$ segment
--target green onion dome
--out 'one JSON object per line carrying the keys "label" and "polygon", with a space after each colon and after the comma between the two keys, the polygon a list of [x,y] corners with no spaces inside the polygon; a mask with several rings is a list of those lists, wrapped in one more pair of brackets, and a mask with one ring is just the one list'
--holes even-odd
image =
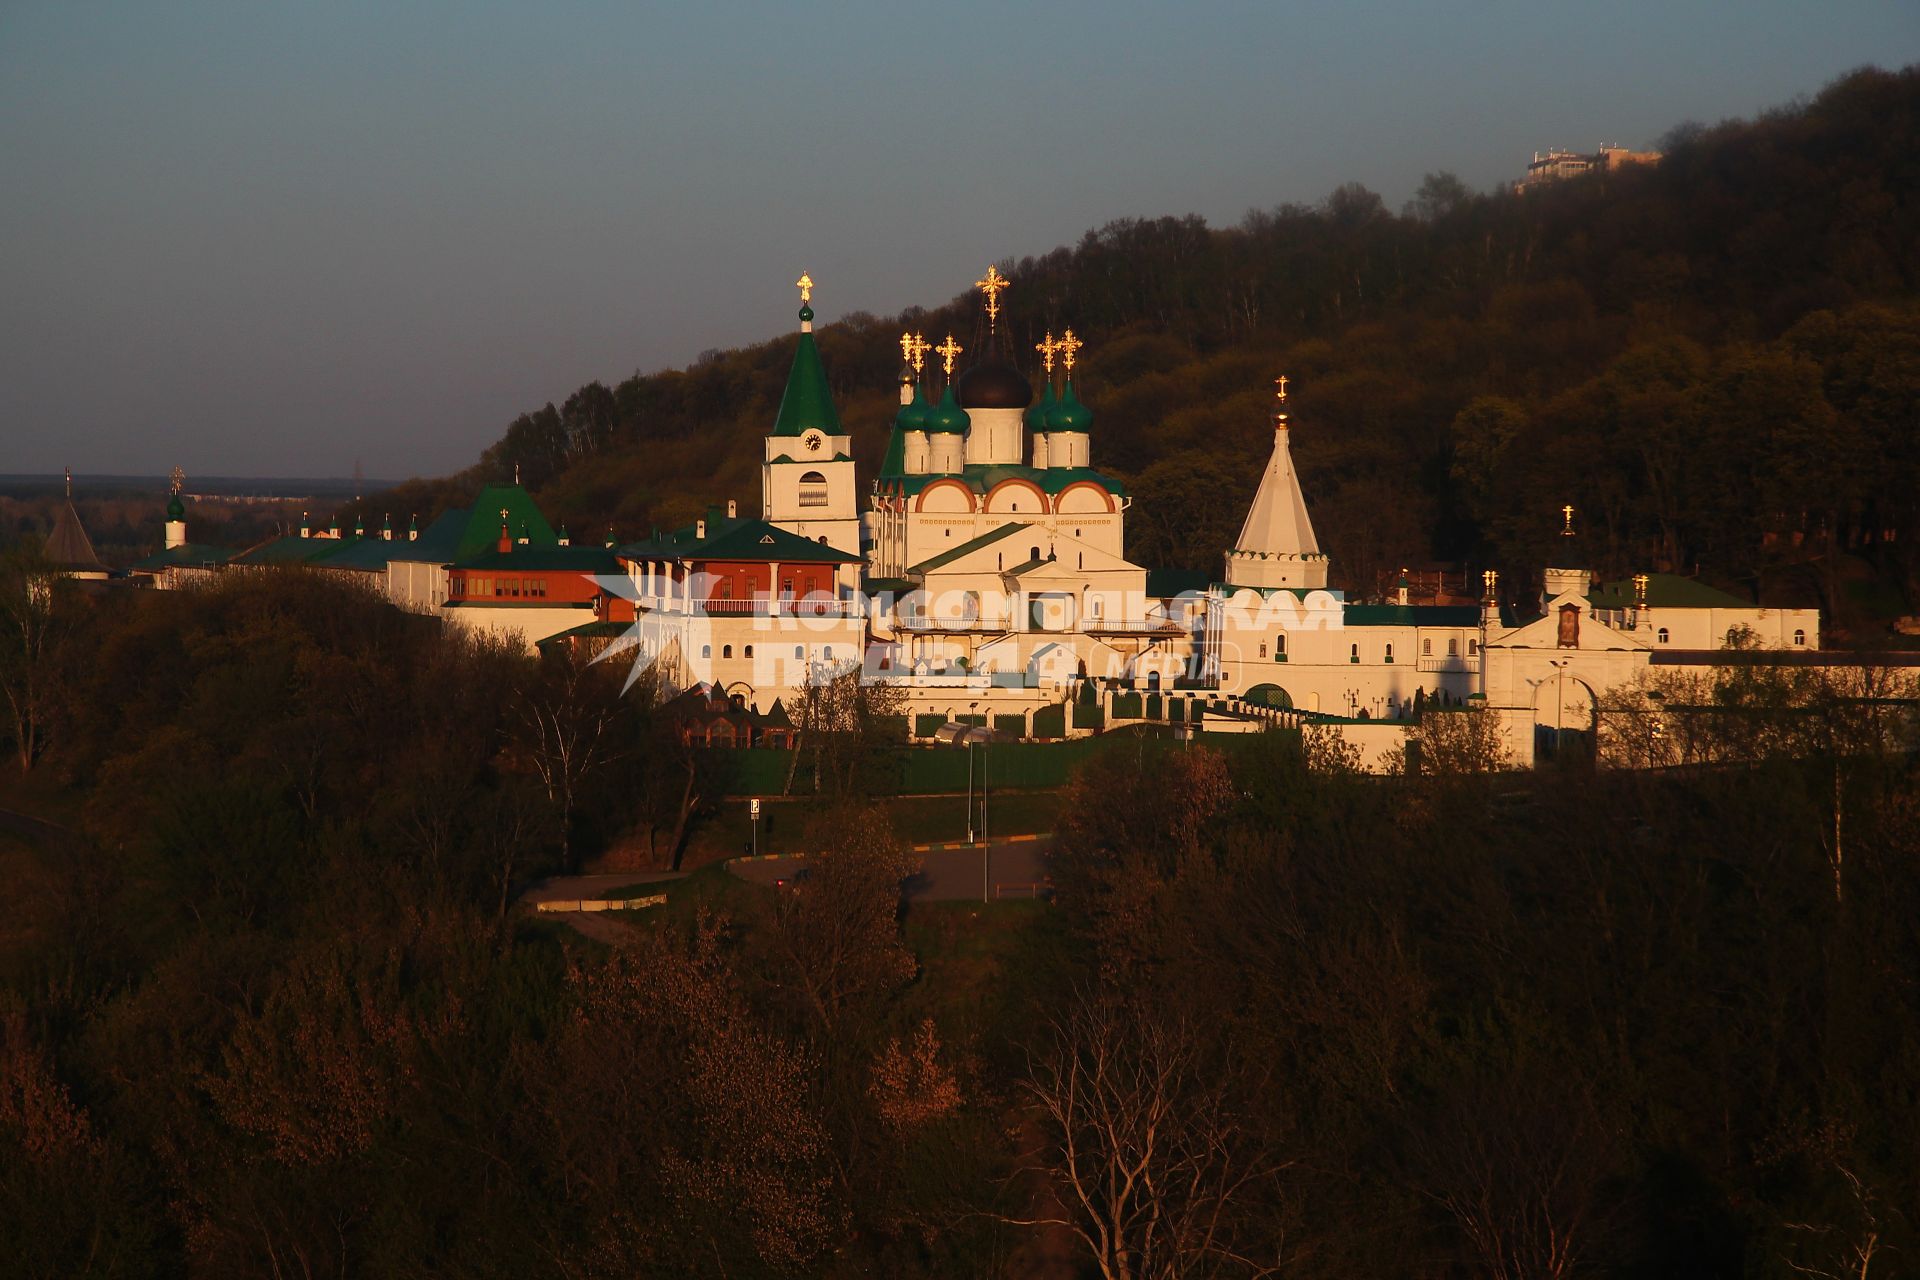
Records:
{"label": "green onion dome", "polygon": [[1042,398],[1031,405],[1024,414],[1024,423],[1027,429],[1034,432],[1046,432],[1048,416],[1057,403],[1050,376],[1046,381]]}
{"label": "green onion dome", "polygon": [[1052,432],[1087,432],[1092,418],[1091,411],[1079,401],[1075,394],[1072,381],[1069,377],[1065,384],[1059,400],[1047,413],[1047,429]]}
{"label": "green onion dome", "polygon": [[180,496],[176,493],[171,496],[166,508],[167,519],[174,522],[185,518],[185,508]]}
{"label": "green onion dome", "polygon": [[953,386],[949,384],[941,400],[928,416],[926,430],[930,433],[940,433],[957,434],[966,432],[970,425],[970,417],[958,404]]}
{"label": "green onion dome", "polygon": [[896,418],[896,425],[902,432],[927,431],[932,408],[926,402],[921,386],[916,380],[912,401],[902,406]]}

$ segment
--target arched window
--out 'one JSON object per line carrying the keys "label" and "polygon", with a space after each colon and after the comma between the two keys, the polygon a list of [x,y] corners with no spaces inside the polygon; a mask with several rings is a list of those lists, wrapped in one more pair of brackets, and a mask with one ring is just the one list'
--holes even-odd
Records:
{"label": "arched window", "polygon": [[724,645],[722,651],[722,657],[730,660],[733,656],[733,650],[731,645]]}
{"label": "arched window", "polygon": [[1284,658],[1287,653],[1286,637],[1284,633],[1280,633],[1275,635],[1273,650],[1276,657],[1280,658]]}
{"label": "arched window", "polygon": [[1665,644],[1669,642],[1669,629],[1662,627],[1658,629],[1656,638],[1658,643]]}
{"label": "arched window", "polygon": [[702,645],[701,658],[711,658],[712,654],[711,645]]}
{"label": "arched window", "polygon": [[1793,644],[1796,646],[1804,646],[1806,643],[1806,633],[1804,629],[1796,629],[1793,634]]}
{"label": "arched window", "polygon": [[1447,650],[1448,656],[1457,656],[1459,651],[1459,641],[1457,637],[1448,638],[1448,646]]}
{"label": "arched window", "polygon": [[1421,651],[1423,656],[1429,656],[1432,652],[1432,642],[1431,638],[1422,638],[1422,647]]}
{"label": "arched window", "polygon": [[797,660],[804,658],[804,650],[803,646],[796,646],[794,650],[794,658]]}
{"label": "arched window", "polygon": [[745,645],[743,651],[743,656],[750,659],[754,656],[753,645]]}
{"label": "arched window", "polygon": [[799,507],[823,507],[828,505],[827,481],[824,475],[817,471],[810,471],[803,474],[799,479],[798,502]]}
{"label": "arched window", "polygon": [[1030,548],[1030,560],[1040,560],[1040,550],[1036,545]]}
{"label": "arched window", "polygon": [[1469,656],[1477,656],[1479,650],[1478,641],[1470,638],[1468,650]]}
{"label": "arched window", "polygon": [[1390,642],[1385,645],[1384,657],[1385,663],[1392,663],[1394,660],[1393,646]]}
{"label": "arched window", "polygon": [[825,646],[823,653],[823,658],[830,661],[833,657],[833,651],[831,646]]}
{"label": "arched window", "polygon": [[1266,642],[1262,641],[1258,647],[1258,658],[1265,659],[1268,655],[1268,650]]}
{"label": "arched window", "polygon": [[1360,661],[1359,648],[1357,643],[1350,644],[1350,663],[1356,664]]}

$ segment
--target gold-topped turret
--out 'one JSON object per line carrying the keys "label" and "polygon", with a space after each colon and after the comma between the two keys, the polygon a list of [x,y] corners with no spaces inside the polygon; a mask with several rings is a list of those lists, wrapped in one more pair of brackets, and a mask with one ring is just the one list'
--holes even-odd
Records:
{"label": "gold-topped turret", "polygon": [[1070,376],[1076,362],[1076,353],[1086,345],[1076,337],[1072,329],[1068,328],[1056,345],[1065,371]]}
{"label": "gold-topped turret", "polygon": [[912,367],[916,375],[920,374],[923,370],[926,353],[932,348],[921,332],[906,332],[901,335],[900,342],[903,357]]}
{"label": "gold-topped turret", "polygon": [[985,309],[990,323],[990,333],[996,330],[999,311],[998,294],[1009,287],[1009,281],[998,273],[997,265],[989,265],[983,278],[975,283],[975,287],[981,290],[986,300]]}

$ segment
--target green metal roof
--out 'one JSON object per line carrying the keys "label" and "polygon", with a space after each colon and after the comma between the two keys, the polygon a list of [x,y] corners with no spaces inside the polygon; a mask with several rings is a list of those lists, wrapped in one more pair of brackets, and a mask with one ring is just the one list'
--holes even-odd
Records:
{"label": "green metal roof", "polygon": [[523,544],[515,542],[507,552],[500,552],[496,545],[455,562],[455,567],[465,570],[571,571],[586,574],[616,575],[622,572],[614,552],[597,545],[574,546]]}
{"label": "green metal roof", "polygon": [[829,547],[759,519],[723,517],[713,510],[708,516],[705,539],[698,536],[697,524],[624,546],[617,551],[624,560],[648,558],[847,563],[859,562],[862,557]]}
{"label": "green metal roof", "polygon": [[1211,575],[1203,571],[1163,569],[1148,569],[1146,577],[1146,592],[1149,597],[1169,598],[1185,594],[1204,594],[1208,591]]}
{"label": "green metal roof", "polygon": [[557,535],[529,494],[519,485],[486,485],[477,496],[455,548],[453,559],[463,559],[497,543],[502,519],[501,510],[507,510],[506,522],[514,538],[526,537],[532,545],[557,545]]}
{"label": "green metal roof", "polygon": [[975,464],[964,467],[959,473],[913,475],[897,477],[906,493],[916,493],[939,479],[958,479],[974,492],[983,494],[1006,479],[1019,478],[1033,482],[1046,493],[1056,494],[1075,482],[1086,481],[1097,484],[1115,496],[1124,497],[1128,491],[1119,480],[1089,468],[1039,468],[1018,464],[989,465]]}
{"label": "green metal roof", "polygon": [[[1692,579],[1671,574],[1648,574],[1647,608],[1754,608],[1750,602]],[[1589,602],[1596,609],[1629,609],[1635,607],[1636,593],[1632,580],[1625,579],[1596,586],[1589,594]]]}
{"label": "green metal roof", "polygon": [[973,551],[992,544],[1016,533],[1028,530],[1033,526],[1022,523],[1013,523],[996,529],[910,567],[907,571],[909,575],[920,574],[940,568]]}
{"label": "green metal roof", "polygon": [[1480,622],[1480,609],[1476,606],[1404,605],[1388,604],[1384,605],[1347,605],[1343,612],[1343,625],[1348,626],[1442,626],[1475,627]]}
{"label": "green metal roof", "polygon": [[842,435],[841,425],[834,406],[823,365],[813,335],[803,331],[800,336],[772,435],[798,437],[812,428],[829,435]]}
{"label": "green metal roof", "polygon": [[134,570],[156,572],[171,567],[209,567],[225,563],[234,556],[233,549],[205,544],[189,543],[159,551],[131,565]]}
{"label": "green metal roof", "polygon": [[385,571],[390,560],[405,543],[373,536],[349,541],[353,544],[325,560],[328,568],[354,569],[375,572]]}
{"label": "green metal roof", "polygon": [[357,543],[353,538],[303,537],[297,534],[279,537],[253,547],[233,558],[231,564],[252,566],[274,564],[322,563]]}

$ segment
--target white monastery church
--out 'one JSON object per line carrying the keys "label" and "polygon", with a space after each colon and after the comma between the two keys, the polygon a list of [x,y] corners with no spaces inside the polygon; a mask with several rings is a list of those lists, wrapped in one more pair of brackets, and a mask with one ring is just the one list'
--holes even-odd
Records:
{"label": "white monastery church", "polygon": [[[1040,392],[1012,365],[996,323],[1005,279],[992,267],[978,284],[985,298],[985,338],[972,362],[951,334],[939,346],[905,333],[898,410],[879,473],[862,486],[812,332],[811,278],[801,276],[800,334],[782,401],[765,444],[759,517],[716,506],[692,526],[631,544],[577,545],[551,527],[519,485],[487,487],[470,510],[448,512],[424,532],[288,537],[229,559],[236,568],[281,559],[362,576],[399,605],[535,645],[592,641],[657,665],[670,688],[706,684],[742,707],[773,707],[821,676],[856,669],[904,690],[916,736],[930,723],[967,720],[1013,737],[1077,736],[1140,717],[1205,730],[1250,731],[1281,722],[1337,724],[1376,763],[1398,750],[1415,715],[1428,706],[1482,706],[1497,715],[1515,761],[1532,762],[1537,744],[1591,728],[1597,695],[1657,665],[1711,666],[1735,636],[1794,660],[1821,661],[1818,611],[1758,607],[1684,578],[1649,574],[1598,585],[1582,565],[1569,507],[1560,565],[1543,570],[1536,612],[1504,609],[1491,571],[1480,604],[1432,604],[1350,602],[1333,587],[1292,457],[1286,378],[1279,378],[1272,451],[1245,519],[1217,580],[1153,571],[1126,558],[1127,487],[1096,468],[1094,413],[1078,396],[1073,373],[1082,344],[1071,329],[1039,344]],[[187,546],[183,511],[170,510],[169,545]],[[185,585],[178,565],[155,565],[156,585]]]}

